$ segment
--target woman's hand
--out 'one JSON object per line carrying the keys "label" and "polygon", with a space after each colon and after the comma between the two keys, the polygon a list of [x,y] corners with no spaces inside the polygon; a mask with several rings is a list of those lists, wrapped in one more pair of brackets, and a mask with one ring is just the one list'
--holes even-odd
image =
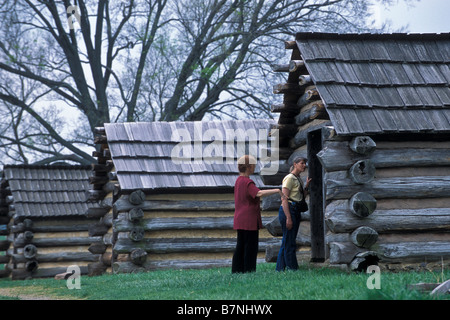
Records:
{"label": "woman's hand", "polygon": [[289,230],[291,230],[293,226],[293,223],[290,217],[288,217],[290,218],[286,217],[286,228]]}

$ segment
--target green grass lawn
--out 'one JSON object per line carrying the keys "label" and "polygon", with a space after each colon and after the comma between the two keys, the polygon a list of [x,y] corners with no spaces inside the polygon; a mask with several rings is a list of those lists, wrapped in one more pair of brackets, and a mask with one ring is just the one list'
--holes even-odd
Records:
{"label": "green grass lawn", "polygon": [[[443,274],[434,272],[381,272],[381,289],[367,289],[366,282],[370,275],[365,273],[350,273],[336,269],[311,267],[303,264],[297,272],[276,272],[274,264],[270,263],[258,264],[256,272],[248,274],[231,274],[230,268],[219,268],[200,270],[169,270],[135,274],[106,275],[95,277],[81,276],[81,289],[68,290],[66,280],[40,279],[22,281],[0,280],[0,298],[10,299],[21,294],[32,294],[40,296],[47,296],[54,300],[60,297],[72,299],[105,300],[154,300],[158,299],[171,300],[187,299],[192,300],[297,300],[305,299],[312,300],[365,300],[382,299],[395,300],[450,299],[449,294],[435,299],[424,293],[408,290],[405,285],[423,282],[439,282],[443,276],[445,280],[450,278],[450,270],[445,270]],[[4,294],[9,290],[9,295]]]}

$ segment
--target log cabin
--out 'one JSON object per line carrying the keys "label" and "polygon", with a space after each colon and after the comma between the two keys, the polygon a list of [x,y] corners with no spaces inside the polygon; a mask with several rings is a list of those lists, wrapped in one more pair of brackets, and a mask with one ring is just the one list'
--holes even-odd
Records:
{"label": "log cabin", "polygon": [[[248,153],[254,155],[258,162],[253,180],[259,188],[271,187],[263,183],[260,173],[271,162],[264,162],[270,152],[274,153],[276,135],[271,135],[275,122],[271,120],[240,120],[238,121],[150,122],[104,124],[103,128],[97,128],[98,135],[95,140],[99,147],[94,154],[99,161],[94,166],[89,199],[97,202],[104,211],[104,221],[113,221],[113,225],[103,235],[109,245],[98,249],[105,257],[103,265],[91,266],[92,274],[99,274],[103,272],[126,273],[169,268],[202,268],[216,266],[229,266],[236,243],[236,232],[233,228],[234,204],[234,184],[238,175],[237,160],[241,155]],[[264,223],[276,216],[279,203],[268,200],[262,204]],[[260,258],[263,262],[266,245],[278,242],[265,230],[260,230]],[[271,175],[279,173],[277,168]]]}
{"label": "log cabin", "polygon": [[1,184],[2,221],[5,225],[7,239],[1,242],[4,252],[1,262],[5,264],[2,275],[9,276],[14,280],[48,277],[53,277],[57,274],[65,273],[69,266],[76,265],[80,268],[80,275],[88,273],[87,264],[100,260],[101,256],[90,252],[89,248],[92,243],[103,242],[102,238],[89,235],[99,222],[97,218],[90,218],[86,216],[89,210],[96,210],[98,204],[86,202],[86,191],[89,187],[90,166],[54,165],[50,166],[28,165],[5,165],[3,172]]}
{"label": "log cabin", "polygon": [[279,113],[279,126],[291,127],[296,133],[280,135],[280,149],[284,149],[285,159],[289,164],[296,155],[308,155],[308,174],[312,179],[308,219],[302,220],[297,240],[301,250],[309,249],[309,261],[339,265],[355,270],[362,270],[372,263],[390,269],[449,264],[450,254],[450,34],[359,34],[297,33],[294,40],[285,42],[285,48],[291,51],[288,63],[273,65],[273,71],[286,73],[286,83],[274,85],[273,93],[283,95],[282,103],[272,104],[272,112]]}

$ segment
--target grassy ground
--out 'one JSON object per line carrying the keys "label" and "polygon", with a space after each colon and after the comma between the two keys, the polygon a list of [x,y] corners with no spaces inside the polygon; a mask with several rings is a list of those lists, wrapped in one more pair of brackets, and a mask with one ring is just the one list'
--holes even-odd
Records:
{"label": "grassy ground", "polygon": [[450,270],[445,270],[443,274],[434,272],[401,272],[397,273],[381,272],[381,289],[368,290],[366,283],[371,274],[359,273],[349,273],[336,269],[311,267],[307,265],[302,265],[299,271],[278,273],[274,269],[274,264],[258,264],[257,272],[248,274],[231,274],[230,268],[219,268],[203,270],[172,270],[133,274],[105,275],[97,277],[81,276],[81,289],[68,290],[66,280],[40,279],[22,281],[0,280],[0,299],[76,299],[99,300],[154,300],[158,299],[171,300],[187,299],[192,300],[247,300],[298,300],[302,299],[315,300],[371,300],[376,299],[399,300],[450,299],[449,295],[433,298],[426,294],[415,291],[408,290],[405,285],[423,282],[441,282],[450,278]]}

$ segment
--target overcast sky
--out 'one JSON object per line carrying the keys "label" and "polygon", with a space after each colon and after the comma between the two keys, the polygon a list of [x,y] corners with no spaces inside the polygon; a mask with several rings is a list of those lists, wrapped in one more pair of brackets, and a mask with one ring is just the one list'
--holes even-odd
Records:
{"label": "overcast sky", "polygon": [[407,26],[407,32],[416,33],[437,33],[450,32],[450,0],[426,0],[414,1],[414,4],[411,8],[406,5],[404,0],[398,0],[397,3],[389,7],[386,7],[378,5],[374,7],[374,16],[379,23],[386,20],[391,20],[393,29],[397,29],[403,26]]}

